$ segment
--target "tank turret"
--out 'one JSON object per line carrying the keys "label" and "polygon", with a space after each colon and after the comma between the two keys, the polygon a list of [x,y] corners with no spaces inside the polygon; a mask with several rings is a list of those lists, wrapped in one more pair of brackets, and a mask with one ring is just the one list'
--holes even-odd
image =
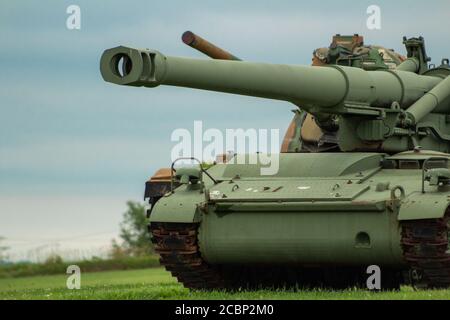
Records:
{"label": "tank turret", "polygon": [[[315,49],[313,53],[312,66],[321,66],[333,64],[362,68],[366,70],[394,69],[403,62],[406,58],[390,49],[379,46],[375,46],[365,45],[363,37],[357,34],[351,35],[343,35],[337,34],[333,36],[330,46],[321,48]],[[338,149],[336,142],[336,135],[333,122],[328,122],[332,130],[322,122],[322,127],[318,126],[313,116],[305,111],[300,109],[294,110],[294,116],[285,134],[280,152],[317,152],[330,151]],[[182,41],[187,45],[214,59],[241,61],[236,56],[217,46],[190,31],[186,31],[182,36]],[[410,57],[407,62],[403,66],[406,70],[414,72],[420,64],[421,56],[416,53],[425,52],[423,39],[421,37],[419,42],[411,40],[404,40]],[[411,50],[406,43],[411,43],[415,47]]]}

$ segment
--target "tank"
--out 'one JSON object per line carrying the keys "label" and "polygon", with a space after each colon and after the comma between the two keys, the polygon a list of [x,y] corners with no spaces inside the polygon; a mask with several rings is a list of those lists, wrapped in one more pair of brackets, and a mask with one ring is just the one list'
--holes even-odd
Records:
{"label": "tank", "polygon": [[[338,45],[316,53],[318,58],[338,57],[335,61],[318,66],[286,65],[229,60],[196,59],[168,56],[155,50],[130,48],[122,46],[106,50],[101,57],[100,68],[103,79],[114,84],[152,88],[164,85],[184,87],[287,101],[300,111],[310,114],[319,129],[332,134],[334,147],[330,150],[293,148],[278,155],[279,169],[275,174],[263,175],[265,165],[258,155],[236,155],[228,161],[216,164],[206,170],[203,166],[175,168],[175,161],[168,171],[164,193],[155,198],[152,193],[152,183],[147,184],[146,195],[151,201],[149,229],[161,262],[185,287],[193,289],[227,289],[295,286],[340,288],[366,285],[367,267],[375,265],[380,268],[382,289],[395,289],[405,282],[421,288],[449,287],[450,283],[449,218],[450,180],[449,158],[450,138],[450,68],[448,59],[443,59],[440,66],[429,65],[423,38],[403,38],[408,55],[390,67],[376,56],[366,55],[354,61],[350,55],[339,54],[347,48]],[[239,158],[246,160],[244,165],[235,160]]]}

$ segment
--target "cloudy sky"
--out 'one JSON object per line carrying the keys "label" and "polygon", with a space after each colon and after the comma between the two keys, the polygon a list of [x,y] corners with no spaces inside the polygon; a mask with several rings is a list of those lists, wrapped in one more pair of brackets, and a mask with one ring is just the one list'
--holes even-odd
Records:
{"label": "cloudy sky", "polygon": [[[403,52],[402,35],[425,37],[429,54],[435,63],[450,55],[449,31],[450,1],[411,2],[407,1],[191,1],[125,1],[120,0],[22,1],[5,0],[0,3],[0,100],[0,235],[6,236],[12,257],[28,257],[30,252],[51,247],[90,250],[104,246],[117,234],[119,222],[127,200],[141,200],[145,181],[157,168],[170,165],[171,133],[176,128],[192,129],[194,120],[203,120],[205,128],[278,128],[283,133],[291,117],[291,105],[281,102],[193,90],[165,87],[150,89],[120,87],[103,82],[99,72],[99,58],[104,49],[120,45],[155,48],[168,55],[203,57],[199,53],[181,43],[180,36],[186,30],[192,30],[245,60],[295,64],[310,64],[312,49],[329,45],[332,34],[364,34],[366,43],[379,44]],[[81,7],[81,30],[67,30],[66,25],[66,9],[71,3]],[[381,7],[381,30],[367,30],[366,25],[366,9],[371,3]]]}

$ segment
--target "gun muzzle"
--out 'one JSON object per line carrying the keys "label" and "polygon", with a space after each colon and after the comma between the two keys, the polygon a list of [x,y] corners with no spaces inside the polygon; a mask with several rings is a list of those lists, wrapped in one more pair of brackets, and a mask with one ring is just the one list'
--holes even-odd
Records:
{"label": "gun muzzle", "polygon": [[166,57],[157,51],[145,49],[143,50],[120,46],[112,49],[105,50],[101,58],[100,65],[100,69],[103,79],[108,82],[121,85],[155,87],[160,85],[166,71]]}

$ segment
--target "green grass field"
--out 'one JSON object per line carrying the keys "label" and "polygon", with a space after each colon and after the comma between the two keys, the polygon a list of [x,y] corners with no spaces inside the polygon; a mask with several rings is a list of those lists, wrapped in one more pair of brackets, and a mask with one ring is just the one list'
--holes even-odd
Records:
{"label": "green grass field", "polygon": [[86,273],[82,274],[80,290],[67,290],[66,285],[67,275],[46,276],[0,279],[0,299],[386,299],[390,300],[397,299],[450,299],[450,290],[415,291],[409,287],[404,287],[398,292],[371,292],[363,290],[328,291],[315,290],[311,291],[248,291],[229,293],[218,291],[212,292],[190,291],[184,288],[168,273],[161,268],[152,268],[152,269],[121,271]]}

